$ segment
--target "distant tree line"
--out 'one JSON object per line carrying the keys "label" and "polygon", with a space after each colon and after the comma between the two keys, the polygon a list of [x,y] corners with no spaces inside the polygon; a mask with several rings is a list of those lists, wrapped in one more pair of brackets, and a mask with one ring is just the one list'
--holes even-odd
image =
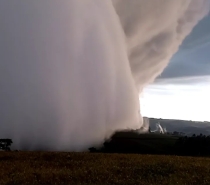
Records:
{"label": "distant tree line", "polygon": [[167,143],[167,138],[161,139],[159,139],[161,144],[155,145],[152,144],[152,139],[149,139],[144,141],[139,144],[137,140],[142,140],[140,139],[128,139],[124,138],[118,139],[111,139],[104,142],[102,147],[99,149],[93,148],[95,147],[89,148],[90,153],[91,152],[95,152],[114,153],[129,153],[150,154],[172,155],[189,156],[210,156],[210,136],[206,136],[201,134],[199,135],[195,135],[195,134],[191,136],[182,136],[178,137],[174,143],[166,145]]}
{"label": "distant tree line", "polygon": [[10,147],[12,143],[13,143],[11,139],[0,139],[0,150],[9,151],[10,151]]}
{"label": "distant tree line", "polygon": [[206,136],[202,134],[198,135],[192,134],[194,135],[190,137],[184,136],[186,137],[180,137],[175,144],[174,148],[174,152],[179,155],[183,155],[198,156],[210,156],[210,136]]}

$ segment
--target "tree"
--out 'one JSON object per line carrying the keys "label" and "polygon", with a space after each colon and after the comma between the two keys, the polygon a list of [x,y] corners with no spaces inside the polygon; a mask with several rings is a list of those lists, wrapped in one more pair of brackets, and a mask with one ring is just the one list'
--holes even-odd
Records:
{"label": "tree", "polygon": [[0,148],[1,150],[10,151],[10,147],[12,143],[13,143],[11,139],[0,139]]}

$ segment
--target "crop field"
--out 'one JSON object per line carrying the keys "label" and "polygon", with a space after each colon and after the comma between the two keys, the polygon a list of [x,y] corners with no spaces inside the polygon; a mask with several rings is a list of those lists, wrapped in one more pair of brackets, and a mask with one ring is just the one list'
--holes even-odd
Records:
{"label": "crop field", "polygon": [[0,185],[27,184],[92,184],[97,184],[101,185],[105,184],[109,184],[113,185],[118,184],[129,185],[131,184],[146,185],[210,185],[210,158],[199,158],[187,157],[152,155],[128,154],[113,154],[91,153],[78,153],[56,152],[0,152]]}

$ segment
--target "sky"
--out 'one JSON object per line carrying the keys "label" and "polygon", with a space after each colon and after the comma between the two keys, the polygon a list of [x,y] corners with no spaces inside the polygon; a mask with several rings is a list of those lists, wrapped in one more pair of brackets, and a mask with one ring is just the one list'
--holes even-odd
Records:
{"label": "sky", "polygon": [[194,120],[199,121],[210,121],[210,115],[209,110],[210,100],[209,96],[210,92],[210,23],[210,15],[209,15],[198,23],[191,33],[184,41],[180,47],[178,51],[172,58],[168,66],[158,78],[151,84],[146,87],[143,92],[140,96],[141,104],[141,109],[143,116],[172,119]]}

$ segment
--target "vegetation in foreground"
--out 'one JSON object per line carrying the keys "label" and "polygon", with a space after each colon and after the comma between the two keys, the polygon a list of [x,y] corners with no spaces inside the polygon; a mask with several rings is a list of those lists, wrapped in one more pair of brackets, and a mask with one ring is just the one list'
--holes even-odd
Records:
{"label": "vegetation in foreground", "polygon": [[101,184],[123,184],[127,185],[131,184],[146,185],[155,185],[159,184],[164,185],[173,185],[177,184],[186,185],[196,185],[200,184],[205,185],[210,185],[210,178],[209,174],[210,170],[210,158],[200,158],[171,156],[130,154],[113,154],[91,153],[78,153],[44,152],[0,152],[0,185],[19,184]]}

